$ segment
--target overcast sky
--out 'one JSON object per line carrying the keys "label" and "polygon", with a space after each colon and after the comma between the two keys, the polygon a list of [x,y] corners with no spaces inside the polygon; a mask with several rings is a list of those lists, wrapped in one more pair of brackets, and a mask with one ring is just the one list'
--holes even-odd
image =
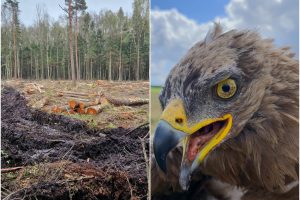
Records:
{"label": "overcast sky", "polygon": [[151,85],[163,85],[167,75],[171,69],[194,43],[204,38],[210,27],[212,27],[214,21],[220,22],[224,29],[228,30],[236,28],[249,29],[253,29],[260,33],[265,38],[274,38],[276,46],[291,46],[294,52],[299,56],[299,33],[298,10],[299,6],[297,0],[216,0],[202,1],[180,0],[152,0],[151,23]]}
{"label": "overcast sky", "polygon": [[[58,19],[59,16],[65,14],[59,6],[59,5],[64,6],[64,4],[65,0],[19,0],[19,6],[21,11],[20,15],[20,19],[22,23],[26,25],[30,25],[34,22],[36,15],[36,5],[39,5],[38,4],[42,6],[44,5],[50,16],[54,19]],[[94,12],[98,13],[101,9],[109,9],[113,11],[117,11],[121,6],[125,13],[126,13],[131,15],[132,11],[132,6],[133,0],[86,0],[88,8],[87,10],[90,12]],[[1,4],[5,1],[1,0]]]}

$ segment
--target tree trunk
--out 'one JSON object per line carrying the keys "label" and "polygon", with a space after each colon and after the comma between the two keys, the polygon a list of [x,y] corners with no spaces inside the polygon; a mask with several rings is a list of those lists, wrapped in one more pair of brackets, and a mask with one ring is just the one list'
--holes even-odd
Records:
{"label": "tree trunk", "polygon": [[[10,73],[10,78],[12,78],[13,74],[13,70],[12,59],[12,55],[11,50],[9,50],[9,62],[10,70],[9,75]],[[12,49],[11,48],[11,40],[9,43],[9,49]]]}
{"label": "tree trunk", "polygon": [[59,65],[58,52],[58,45],[56,48],[56,78],[57,80],[59,75],[58,74]]}
{"label": "tree trunk", "polygon": [[16,17],[14,12],[15,12],[14,10],[12,14],[13,16],[13,30],[12,28],[13,34],[13,44],[14,60],[14,78],[17,79],[17,54],[16,39]]}
{"label": "tree trunk", "polygon": [[129,72],[128,77],[130,81],[131,79],[131,65],[132,67],[131,62],[131,53],[132,47],[130,43],[129,59],[129,63],[128,74]]}
{"label": "tree trunk", "polygon": [[31,51],[30,62],[31,60],[30,65],[30,79],[34,78],[33,77],[32,71],[33,65],[33,60],[32,56],[33,58],[32,52],[32,48],[31,50],[30,53]]}
{"label": "tree trunk", "polygon": [[88,80],[88,60],[86,57],[85,64],[85,80]]}
{"label": "tree trunk", "polygon": [[20,78],[21,78],[20,75],[20,62],[19,55],[19,51],[17,51],[17,77]]}
{"label": "tree trunk", "polygon": [[5,57],[7,58],[5,59],[6,63],[5,65],[6,67],[6,79],[9,79],[10,77],[10,69],[9,65],[10,67],[9,62],[9,55]]}
{"label": "tree trunk", "polygon": [[99,79],[103,79],[102,78],[103,75],[101,74],[103,73],[102,70],[103,72],[101,65],[101,61],[100,63],[100,70],[99,68],[100,72]]}
{"label": "tree trunk", "polygon": [[38,69],[39,71],[38,66],[38,55],[36,55],[35,59],[36,57],[35,62],[36,60],[35,65],[35,71],[36,79],[39,79],[39,73]]}
{"label": "tree trunk", "polygon": [[76,64],[77,76],[77,80],[80,80],[80,69],[78,59],[78,20],[77,11],[76,9],[75,16],[75,60]]}
{"label": "tree trunk", "polygon": [[[52,79],[53,77],[53,66],[49,66],[51,65],[48,63],[49,71],[49,78]],[[48,59],[51,60],[51,46],[49,49],[49,55]]]}
{"label": "tree trunk", "polygon": [[62,63],[61,67],[62,71],[63,75],[62,73],[64,79],[66,79],[65,65],[65,55],[64,50],[63,48],[62,55]]}
{"label": "tree trunk", "polygon": [[94,79],[93,78],[93,61],[91,58],[90,65],[90,80]]}
{"label": "tree trunk", "polygon": [[50,77],[50,72],[49,61],[49,57],[48,53],[49,49],[49,43],[48,45],[49,39],[49,35],[47,32],[46,46],[46,55],[47,69],[47,79],[51,78]]}
{"label": "tree trunk", "polygon": [[42,47],[40,47],[41,63],[41,75],[40,79],[43,79],[44,78],[44,74],[43,63],[43,58],[42,51]]}
{"label": "tree trunk", "polygon": [[122,31],[121,29],[121,33],[120,48],[120,52],[119,61],[120,59],[119,66],[119,81],[122,81],[123,79],[122,74],[123,76],[122,71]]}
{"label": "tree trunk", "polygon": [[111,63],[112,65],[111,56],[111,52],[110,50],[109,64],[109,77],[108,78],[110,82],[111,80],[111,70],[112,72]]}
{"label": "tree trunk", "polygon": [[69,0],[68,8],[69,22],[69,42],[70,58],[71,71],[72,77],[72,85],[75,86],[76,86],[76,80],[75,71],[74,60],[73,53],[72,36],[72,0]]}
{"label": "tree trunk", "polygon": [[140,55],[139,47],[140,43],[139,45],[140,41],[138,38],[137,45],[137,59],[136,74],[136,80],[138,80],[140,79],[139,76],[140,71],[139,73],[140,66],[138,65],[140,65],[139,61],[140,63],[140,58],[138,57],[140,57],[139,53]]}
{"label": "tree trunk", "polygon": [[[81,69],[79,66],[79,79],[80,80],[82,76],[83,78],[83,75],[81,73]],[[81,63],[80,55],[78,57],[78,61],[80,67]]]}

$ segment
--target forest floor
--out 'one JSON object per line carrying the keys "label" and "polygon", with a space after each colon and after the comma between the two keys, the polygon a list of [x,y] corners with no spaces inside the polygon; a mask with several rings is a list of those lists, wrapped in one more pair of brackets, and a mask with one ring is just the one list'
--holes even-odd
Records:
{"label": "forest floor", "polygon": [[[148,138],[149,127],[146,123],[148,119],[148,105],[138,106],[112,106],[97,115],[93,115],[88,119],[72,115],[52,114],[50,106],[65,100],[56,98],[54,90],[72,90],[70,82],[64,81],[46,81],[36,83],[43,85],[42,92],[30,94],[24,93],[24,89],[29,82],[22,81],[22,83],[5,81],[1,88],[1,101],[2,105],[1,114],[2,118],[1,122],[1,175],[1,194],[3,199],[146,199],[148,190],[147,177],[149,143]],[[133,82],[126,84],[130,87],[124,87],[122,83],[110,83],[107,90],[103,90],[119,97],[125,97],[131,95],[146,98],[148,97],[148,89],[143,90],[149,84],[140,82],[139,84]],[[48,107],[39,109],[31,107],[39,100],[45,97],[49,98]],[[92,82],[82,82],[76,87],[84,89],[84,84],[91,84],[86,90],[92,92],[99,89],[99,84],[94,86]],[[125,117],[126,112],[130,112],[131,120]],[[109,85],[105,81],[103,84]],[[106,125],[111,123],[115,125]],[[24,85],[23,89],[20,85]]]}

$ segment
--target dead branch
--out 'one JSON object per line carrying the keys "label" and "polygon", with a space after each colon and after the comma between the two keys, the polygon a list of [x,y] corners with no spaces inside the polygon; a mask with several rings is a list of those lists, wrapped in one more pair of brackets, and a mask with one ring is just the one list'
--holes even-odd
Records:
{"label": "dead branch", "polygon": [[65,12],[68,13],[67,9],[62,7],[59,3],[59,7]]}
{"label": "dead branch", "polygon": [[133,192],[131,184],[128,177],[126,176],[127,181],[129,185],[131,197],[130,199],[132,199],[133,196]]}
{"label": "dead branch", "polygon": [[5,168],[1,169],[1,173],[7,173],[17,171],[22,169],[25,167],[15,167],[11,168]]}
{"label": "dead branch", "polygon": [[[149,159],[147,155],[145,142],[145,138],[148,138],[149,134],[149,132],[142,138],[139,137],[140,141],[141,141],[143,153],[145,161],[146,166],[147,178],[149,180],[150,180],[150,176]],[[151,190],[150,185],[151,185],[149,181],[148,182],[148,197],[150,197],[150,188]]]}

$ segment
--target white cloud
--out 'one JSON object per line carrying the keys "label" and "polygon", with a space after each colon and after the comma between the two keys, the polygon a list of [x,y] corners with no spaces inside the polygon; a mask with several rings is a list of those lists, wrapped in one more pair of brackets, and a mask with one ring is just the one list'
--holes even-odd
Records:
{"label": "white cloud", "polygon": [[[298,8],[298,1],[292,0],[271,0],[267,1],[255,0],[231,0],[225,8],[226,17],[215,17],[214,21],[220,22],[224,29],[228,30],[236,28],[243,29],[253,29],[259,32],[263,37],[274,38],[276,46],[291,46],[294,52],[298,54],[299,35]],[[152,56],[151,65],[152,85],[163,84],[168,73],[174,65],[194,43],[204,38],[207,32],[212,25],[212,21],[203,24],[199,24],[193,20],[188,18],[174,9],[168,10],[160,10],[156,9],[151,12],[152,34],[151,40],[152,44],[151,49]]]}
{"label": "white cloud", "polygon": [[196,42],[203,38],[206,33],[208,29],[208,25],[201,25],[179,13],[177,10],[173,9],[171,10],[163,11],[155,10],[151,12],[151,24],[152,22],[151,31],[151,58],[152,56],[151,63],[152,80],[153,84],[159,84],[163,83],[167,74],[170,69],[180,57],[184,54],[186,50]]}

